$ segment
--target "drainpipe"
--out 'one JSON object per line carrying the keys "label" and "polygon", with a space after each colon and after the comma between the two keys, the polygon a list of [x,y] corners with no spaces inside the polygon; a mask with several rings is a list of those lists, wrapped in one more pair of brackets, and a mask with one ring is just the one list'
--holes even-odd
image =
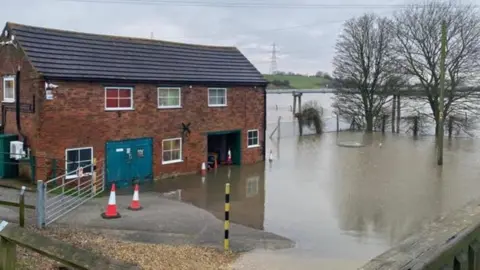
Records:
{"label": "drainpipe", "polygon": [[264,104],[263,111],[264,111],[263,128],[263,142],[262,149],[263,155],[262,153],[263,159],[264,160],[265,160],[266,150],[266,139],[267,121],[267,95],[266,86],[263,87],[264,98],[263,100]]}
{"label": "drainpipe", "polygon": [[21,137],[22,137],[24,149],[23,149],[24,151],[26,146],[27,148],[27,138],[23,133],[21,129],[21,125],[20,108],[20,68],[19,66],[16,73],[15,82],[15,93],[16,113],[16,123],[18,132]]}

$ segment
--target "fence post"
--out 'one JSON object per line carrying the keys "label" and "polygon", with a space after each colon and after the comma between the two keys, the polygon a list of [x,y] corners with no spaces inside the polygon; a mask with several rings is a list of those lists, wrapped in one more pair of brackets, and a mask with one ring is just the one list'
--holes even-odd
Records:
{"label": "fence post", "polygon": [[385,115],[382,115],[382,126],[381,128],[383,135],[385,132],[386,121],[387,115],[383,114]]}
{"label": "fence post", "polygon": [[448,125],[448,138],[451,139],[453,131],[453,117],[451,116],[449,116]]}
{"label": "fence post", "polygon": [[391,123],[392,123],[391,125],[392,133],[395,133],[395,122],[396,118],[395,120],[396,114],[396,95],[393,95],[392,102],[392,116],[391,116],[392,118]]}
{"label": "fence post", "polygon": [[397,95],[397,101],[396,99],[397,103],[396,110],[397,114],[396,129],[396,133],[399,133],[400,129],[401,110],[401,104],[400,95]]}
{"label": "fence post", "polygon": [[24,186],[23,185],[20,192],[19,209],[19,224],[23,229],[25,222],[25,191],[26,187]]}
{"label": "fence post", "polygon": [[337,108],[336,115],[336,132],[338,133],[340,129],[339,126],[339,122],[340,108]]}
{"label": "fence post", "polygon": [[281,136],[280,133],[280,132],[281,116],[278,117],[277,129],[278,127],[277,132],[277,140],[279,140]]}
{"label": "fence post", "polygon": [[44,228],[45,224],[45,186],[43,180],[38,180],[37,183],[37,196],[36,211],[37,227],[41,229],[42,228]]}
{"label": "fence post", "polygon": [[93,198],[96,194],[96,183],[97,179],[96,166],[96,158],[93,158],[92,171],[92,177],[91,186],[92,196]]}
{"label": "fence post", "polygon": [[[0,237],[0,269],[5,270],[15,270],[16,264],[16,245],[12,242],[2,237]],[[4,222],[6,221],[2,221],[2,223]]]}

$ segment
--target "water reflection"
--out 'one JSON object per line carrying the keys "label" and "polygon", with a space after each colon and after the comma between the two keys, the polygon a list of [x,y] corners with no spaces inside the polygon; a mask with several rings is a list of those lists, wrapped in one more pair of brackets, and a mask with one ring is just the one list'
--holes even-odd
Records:
{"label": "water reflection", "polygon": [[202,184],[202,177],[198,175],[194,175],[164,180],[156,183],[152,188],[155,191],[160,192],[169,197],[187,202],[204,209],[212,213],[219,219],[224,219],[225,184],[230,182],[231,192],[230,198],[231,202],[231,212],[230,219],[232,222],[255,228],[260,230],[264,230],[265,176],[265,163],[261,163],[250,166],[237,167],[239,166],[221,167],[207,174]]}

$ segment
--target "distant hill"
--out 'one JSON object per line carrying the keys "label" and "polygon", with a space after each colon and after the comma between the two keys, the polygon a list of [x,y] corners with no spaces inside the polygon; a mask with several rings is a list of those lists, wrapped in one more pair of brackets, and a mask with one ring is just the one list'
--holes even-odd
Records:
{"label": "distant hill", "polygon": [[283,89],[287,88],[302,89],[313,89],[320,88],[324,87],[332,81],[323,77],[310,76],[296,75],[264,75],[265,79],[269,81],[269,89],[275,88],[276,89],[283,88]]}

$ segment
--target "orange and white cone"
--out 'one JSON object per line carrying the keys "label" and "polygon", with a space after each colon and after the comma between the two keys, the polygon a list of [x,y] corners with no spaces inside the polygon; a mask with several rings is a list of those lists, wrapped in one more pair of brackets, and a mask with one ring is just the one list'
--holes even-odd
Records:
{"label": "orange and white cone", "polygon": [[144,208],[140,205],[139,196],[139,185],[137,184],[135,184],[134,192],[132,201],[129,207],[128,208],[129,210],[136,211],[143,209]]}
{"label": "orange and white cone", "polygon": [[110,219],[119,218],[121,217],[119,213],[117,212],[116,201],[115,188],[115,184],[112,184],[111,190],[109,198],[107,207],[105,212],[101,214],[102,218],[106,219]]}
{"label": "orange and white cone", "polygon": [[206,169],[206,165],[204,161],[201,166],[201,171],[202,175],[206,175],[206,171],[207,173]]}

